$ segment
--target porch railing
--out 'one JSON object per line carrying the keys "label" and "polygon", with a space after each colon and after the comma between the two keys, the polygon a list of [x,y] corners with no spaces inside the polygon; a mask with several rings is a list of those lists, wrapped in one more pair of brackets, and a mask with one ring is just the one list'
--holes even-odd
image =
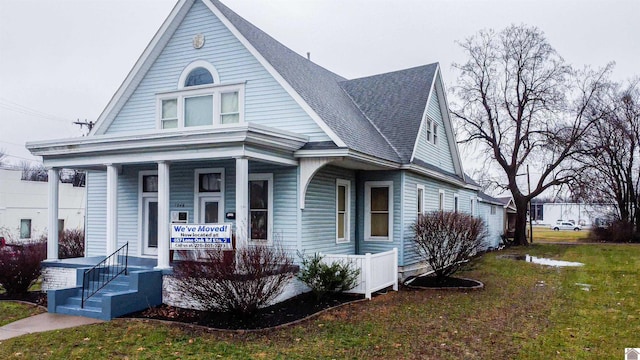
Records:
{"label": "porch railing", "polygon": [[396,291],[398,290],[398,256],[397,247],[385,252],[373,254],[367,253],[364,255],[352,255],[320,254],[324,257],[322,261],[328,264],[338,261],[350,263],[354,267],[360,269],[360,272],[356,287],[346,292],[351,293],[364,294],[367,299],[371,299],[372,293],[390,286]]}
{"label": "porch railing", "polygon": [[91,268],[84,271],[83,278],[83,282],[81,308],[84,308],[84,302],[116,278],[123,273],[127,276],[128,266],[128,242],[113,253]]}

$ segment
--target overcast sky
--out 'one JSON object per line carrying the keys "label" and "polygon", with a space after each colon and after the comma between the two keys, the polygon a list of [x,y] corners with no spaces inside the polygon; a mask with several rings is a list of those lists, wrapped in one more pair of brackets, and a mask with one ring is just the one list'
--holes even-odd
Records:
{"label": "overcast sky", "polygon": [[[613,79],[621,81],[640,74],[640,0],[517,1],[473,0],[464,1],[386,0],[222,0],[227,6],[298,53],[310,52],[313,61],[347,78],[354,78],[436,62],[441,64],[446,85],[454,84],[456,75],[451,68],[451,62],[464,62],[464,55],[456,43],[484,28],[501,29],[512,23],[534,25],[542,29],[550,42],[567,61],[576,66],[590,65],[600,67],[611,61],[616,61]],[[15,163],[23,159],[34,159],[24,147],[24,141],[62,138],[81,135],[79,127],[70,123],[78,119],[96,120],[175,4],[177,0],[0,0],[0,149],[4,149]]]}

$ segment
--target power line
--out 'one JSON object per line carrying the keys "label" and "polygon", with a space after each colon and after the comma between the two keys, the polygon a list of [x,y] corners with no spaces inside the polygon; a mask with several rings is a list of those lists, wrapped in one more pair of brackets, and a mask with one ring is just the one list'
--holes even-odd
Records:
{"label": "power line", "polygon": [[0,107],[10,111],[26,115],[45,119],[59,122],[70,123],[70,121],[63,118],[30,108],[4,98],[0,97]]}

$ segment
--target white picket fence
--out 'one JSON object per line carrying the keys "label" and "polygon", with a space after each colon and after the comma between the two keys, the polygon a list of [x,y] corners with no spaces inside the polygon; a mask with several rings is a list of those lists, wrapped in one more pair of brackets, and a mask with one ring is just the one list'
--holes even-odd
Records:
{"label": "white picket fence", "polygon": [[336,261],[340,261],[349,263],[360,270],[358,286],[346,292],[351,293],[364,294],[367,299],[371,299],[371,294],[376,291],[392,286],[394,291],[398,291],[398,253],[397,248],[388,251],[374,254],[368,253],[364,255],[351,255],[321,254],[325,263],[330,264]]}

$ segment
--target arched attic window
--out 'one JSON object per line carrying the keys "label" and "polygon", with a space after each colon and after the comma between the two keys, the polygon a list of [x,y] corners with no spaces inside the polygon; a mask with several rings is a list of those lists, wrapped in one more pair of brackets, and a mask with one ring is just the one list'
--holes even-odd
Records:
{"label": "arched attic window", "polygon": [[211,84],[215,83],[212,74],[206,69],[202,67],[197,67],[189,72],[184,83],[184,87],[195,86],[200,85]]}

